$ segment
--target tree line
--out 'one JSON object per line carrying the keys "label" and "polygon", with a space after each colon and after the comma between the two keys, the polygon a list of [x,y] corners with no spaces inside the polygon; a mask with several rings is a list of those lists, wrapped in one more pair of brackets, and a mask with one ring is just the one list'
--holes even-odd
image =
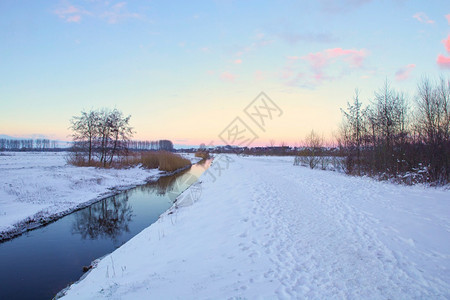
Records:
{"label": "tree line", "polygon": [[0,151],[42,151],[54,149],[58,149],[59,147],[58,141],[54,140],[46,139],[12,139],[0,138]]}
{"label": "tree line", "polygon": [[347,103],[347,109],[341,109],[343,116],[343,121],[340,128],[338,143],[345,157],[346,171],[351,174],[360,175],[369,175],[390,178],[406,178],[408,183],[421,182],[433,182],[439,184],[448,183],[450,178],[450,81],[441,78],[437,81],[433,81],[428,78],[424,78],[418,83],[416,95],[410,100],[405,94],[394,89],[387,81],[381,89],[374,93],[369,105],[363,107],[357,89],[352,102]]}
{"label": "tree line", "polygon": [[131,141],[127,141],[127,146],[129,150],[142,151],[148,150],[152,150],[159,151],[157,150],[169,151],[173,151],[174,149],[173,143],[169,140],[146,141],[135,140],[129,140]]}

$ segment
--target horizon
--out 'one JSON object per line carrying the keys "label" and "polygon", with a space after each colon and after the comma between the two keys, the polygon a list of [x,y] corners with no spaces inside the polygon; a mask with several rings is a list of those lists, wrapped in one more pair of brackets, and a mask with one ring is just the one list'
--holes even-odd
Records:
{"label": "horizon", "polygon": [[[287,146],[292,148],[301,147],[307,147],[304,141],[299,141],[298,143],[292,144],[285,143],[284,141],[276,142],[278,141],[269,141],[265,143],[264,141],[256,141],[247,147],[249,148],[266,147],[280,147]],[[57,139],[53,139],[49,137],[42,135],[32,135],[14,136],[2,134],[0,132],[0,139],[25,140],[30,139],[34,140],[41,139],[48,139],[55,142],[60,143],[66,143],[66,146],[74,141],[70,139],[63,140]],[[180,150],[185,149],[193,149],[202,147],[203,142],[196,145],[194,144],[173,143],[174,149]],[[223,142],[215,144],[203,145],[207,148],[211,148],[228,146],[244,148],[248,146],[238,146],[230,144],[226,144]],[[323,140],[322,147],[326,148],[330,148],[337,147],[337,142],[334,140]],[[133,138],[129,141],[152,141],[150,140],[138,140]],[[59,144],[57,148],[65,148],[63,145],[63,147]],[[273,145],[270,143],[273,142]]]}
{"label": "horizon", "polygon": [[[254,132],[256,137],[249,146],[268,146],[274,139],[276,144],[300,145],[307,134],[313,130],[331,141],[341,120],[340,108],[345,108],[358,88],[363,104],[367,104],[387,80],[395,90],[406,92],[412,102],[417,84],[424,75],[436,80],[440,75],[448,78],[450,67],[450,8],[446,1],[396,1],[380,3],[372,0],[320,1],[312,3],[283,2],[281,6],[255,2],[238,3],[231,1],[198,2],[176,5],[143,1],[87,1],[34,1],[25,6],[12,1],[2,1],[0,25],[2,29],[0,54],[4,58],[0,72],[2,106],[0,120],[0,134],[19,137],[40,136],[55,140],[69,140],[69,120],[84,110],[106,107],[119,109],[126,115],[131,115],[131,125],[136,132],[134,140],[152,140],[169,139],[175,144],[196,145],[221,144],[220,135],[237,116]],[[244,110],[263,91],[282,111],[262,128],[253,123]]]}

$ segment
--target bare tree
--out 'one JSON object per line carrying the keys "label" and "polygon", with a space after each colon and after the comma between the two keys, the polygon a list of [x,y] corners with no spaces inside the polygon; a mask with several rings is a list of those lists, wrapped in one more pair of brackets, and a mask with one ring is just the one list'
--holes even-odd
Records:
{"label": "bare tree", "polygon": [[98,134],[99,120],[99,112],[92,110],[88,112],[84,111],[81,112],[81,116],[75,116],[70,120],[73,140],[84,149],[87,148],[88,154],[88,164],[90,164],[92,160],[93,149],[95,140]]}
{"label": "bare tree", "polygon": [[419,135],[419,139],[425,146],[427,155],[426,159],[429,166],[430,176],[436,181],[448,181],[450,176],[449,172],[450,140],[449,135],[450,113],[450,82],[441,78],[438,84],[432,84],[428,78],[423,78],[418,87],[418,96],[416,99],[417,106],[416,115],[416,129]]}
{"label": "bare tree", "polygon": [[87,152],[87,161],[88,165],[93,164],[95,156],[102,166],[111,165],[117,155],[121,152],[126,152],[129,139],[132,137],[133,131],[129,124],[131,116],[124,117],[121,111],[116,109],[110,110],[105,108],[100,110],[92,110],[88,112],[82,111],[81,116],[71,118],[71,128],[73,132],[72,136],[75,143],[74,150],[79,159],[83,152]]}
{"label": "bare tree", "polygon": [[345,145],[345,148],[347,152],[347,169],[351,173],[353,170],[353,166],[356,165],[358,175],[361,175],[361,150],[363,143],[364,136],[366,135],[366,118],[365,120],[366,111],[362,107],[362,105],[359,99],[359,93],[356,89],[352,104],[347,103],[347,110],[340,109],[344,116],[344,120],[341,127],[342,141]]}
{"label": "bare tree", "polygon": [[319,162],[320,157],[319,156],[323,146],[323,137],[320,136],[312,130],[307,136],[305,139],[305,145],[307,148],[309,152],[308,160],[308,164],[311,169],[314,169]]}

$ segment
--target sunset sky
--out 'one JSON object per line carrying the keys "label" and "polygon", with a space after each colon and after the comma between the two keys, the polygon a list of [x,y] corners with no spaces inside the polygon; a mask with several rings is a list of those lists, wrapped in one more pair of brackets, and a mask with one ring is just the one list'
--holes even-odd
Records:
{"label": "sunset sky", "polygon": [[[450,75],[450,1],[369,0],[267,1],[113,1],[88,0],[70,1],[36,0],[30,1],[0,0],[0,134],[24,137],[40,134],[52,139],[69,140],[69,119],[81,111],[104,107],[117,108],[132,116],[131,123],[136,132],[134,139],[170,139],[177,144],[221,143],[218,136],[237,116],[258,136],[253,145],[267,145],[270,140],[295,145],[312,129],[329,137],[336,131],[341,118],[340,107],[345,107],[358,87],[362,101],[368,104],[376,90],[388,80],[394,88],[406,92],[412,101],[418,80],[425,75],[434,78]],[[266,122],[265,128],[259,128],[243,111],[263,90],[282,112]]]}

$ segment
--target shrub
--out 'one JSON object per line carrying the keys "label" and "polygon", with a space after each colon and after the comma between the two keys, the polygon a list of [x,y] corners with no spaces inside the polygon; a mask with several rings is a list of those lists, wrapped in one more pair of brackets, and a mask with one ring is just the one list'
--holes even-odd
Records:
{"label": "shrub", "polygon": [[143,167],[151,169],[160,167],[159,166],[159,163],[158,152],[142,152],[140,156],[140,160],[138,160],[138,163],[141,163]]}
{"label": "shrub", "polygon": [[190,160],[184,158],[176,154],[170,152],[164,151],[159,151],[155,152],[145,152],[141,153],[141,157],[140,162],[144,168],[158,168],[163,171],[171,172],[191,165]]}
{"label": "shrub", "polygon": [[66,162],[69,164],[80,167],[87,167],[91,166],[96,167],[102,167],[102,163],[101,163],[97,161],[91,161],[89,162],[86,158],[86,156],[77,152],[71,152],[66,158]]}
{"label": "shrub", "polygon": [[[106,167],[116,168],[120,169],[139,165],[140,164],[145,168],[152,169],[159,168],[159,170],[171,172],[175,171],[179,169],[185,168],[191,164],[190,160],[184,158],[176,154],[165,151],[152,151],[148,152],[132,153],[127,156],[124,156],[117,159],[110,165]],[[105,167],[105,166],[101,162],[92,160],[89,163],[85,155],[80,155],[79,153],[73,152],[67,158],[67,163],[77,166],[83,167],[88,166],[101,167]]]}
{"label": "shrub", "polygon": [[210,157],[209,152],[205,151],[202,151],[200,150],[195,153],[195,157],[199,157],[203,159],[208,159]]}

